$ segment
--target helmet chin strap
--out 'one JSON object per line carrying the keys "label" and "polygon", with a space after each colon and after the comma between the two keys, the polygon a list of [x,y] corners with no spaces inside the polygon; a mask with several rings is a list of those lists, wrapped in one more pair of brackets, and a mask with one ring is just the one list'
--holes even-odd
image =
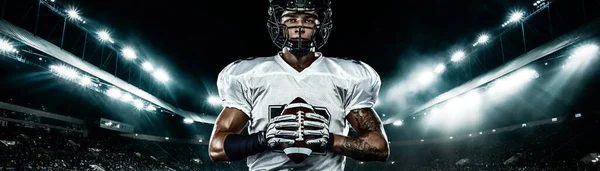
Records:
{"label": "helmet chin strap", "polygon": [[[298,38],[297,41],[290,41],[292,47],[288,47],[287,47],[289,52],[298,58],[306,55],[311,52],[313,52],[313,48],[308,48],[310,43],[308,42],[304,42],[303,43],[302,38]],[[300,27],[299,27],[297,32],[301,35],[303,31],[301,30],[304,28]],[[295,48],[291,48],[293,47],[297,47]]]}
{"label": "helmet chin strap", "polygon": [[303,49],[295,48],[297,49],[292,48],[288,48],[288,51],[292,54],[298,58],[306,55],[312,51],[310,49],[302,48]]}

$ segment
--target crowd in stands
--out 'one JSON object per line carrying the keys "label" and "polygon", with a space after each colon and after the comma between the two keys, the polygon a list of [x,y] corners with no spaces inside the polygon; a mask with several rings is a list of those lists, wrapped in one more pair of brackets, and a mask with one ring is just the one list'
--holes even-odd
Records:
{"label": "crowd in stands", "polygon": [[74,134],[68,135],[63,132],[42,128],[23,128],[18,130],[12,129],[0,129],[0,170],[39,170],[43,171],[100,170],[112,171],[131,170],[147,171],[164,170],[245,170],[245,161],[226,163],[212,164],[207,154],[207,145],[199,145],[138,140],[119,136],[115,134],[109,135],[84,137]]}
{"label": "crowd in stands", "polygon": [[[510,170],[523,171],[561,171],[580,170],[584,171],[599,170],[599,162],[586,162],[581,159],[587,155],[600,152],[600,142],[596,132],[600,126],[597,120],[577,123],[560,123],[529,127],[488,135],[483,135],[447,143],[426,143],[415,145],[391,145],[392,152],[388,162],[367,162],[363,163],[348,159],[345,170],[388,170],[457,171],[461,170],[470,171],[481,171],[486,170],[506,171]],[[84,137],[79,134],[70,134],[46,128],[22,126],[0,129],[0,170],[210,170],[214,171],[223,170],[247,170],[245,160],[233,162],[215,164],[207,157],[207,145],[174,143],[166,141],[162,142],[140,140],[123,137],[113,133],[104,135],[94,134]]]}
{"label": "crowd in stands", "polygon": [[585,171],[600,170],[600,161],[591,161],[594,157],[585,159],[587,155],[600,155],[600,140],[597,131],[600,127],[600,123],[596,120],[589,120],[582,119],[573,122],[555,123],[531,127],[525,127],[511,131],[479,136],[475,134],[469,138],[446,143],[426,143],[415,145],[391,145],[392,152],[388,162],[384,163],[363,163],[351,161],[346,165],[354,170],[386,170],[411,171],[415,170],[430,171]]}

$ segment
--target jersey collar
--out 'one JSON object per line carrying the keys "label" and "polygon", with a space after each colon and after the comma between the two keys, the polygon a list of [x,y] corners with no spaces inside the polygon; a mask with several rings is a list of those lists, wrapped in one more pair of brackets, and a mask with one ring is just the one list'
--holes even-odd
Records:
{"label": "jersey collar", "polygon": [[316,60],[303,70],[300,72],[295,69],[286,62],[285,61],[282,56],[281,53],[281,51],[274,56],[276,62],[287,72],[293,74],[296,78],[300,78],[301,79],[307,76],[305,75],[308,73],[314,68],[320,64],[324,57],[322,54],[323,53],[317,52],[315,54]]}

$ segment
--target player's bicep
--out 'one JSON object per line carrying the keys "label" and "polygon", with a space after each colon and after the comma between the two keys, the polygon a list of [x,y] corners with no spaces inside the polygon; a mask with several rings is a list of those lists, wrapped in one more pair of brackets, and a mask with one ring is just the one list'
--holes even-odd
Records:
{"label": "player's bicep", "polygon": [[383,133],[383,126],[381,121],[379,117],[376,113],[372,108],[359,108],[361,109],[356,109],[350,110],[350,111],[347,115],[346,119],[357,133],[358,134],[360,134],[364,132],[376,132]]}
{"label": "player's bicep", "polygon": [[215,132],[229,132],[237,134],[240,134],[243,129],[248,121],[249,119],[248,115],[241,110],[235,108],[225,107],[221,112],[218,117],[215,123]]}

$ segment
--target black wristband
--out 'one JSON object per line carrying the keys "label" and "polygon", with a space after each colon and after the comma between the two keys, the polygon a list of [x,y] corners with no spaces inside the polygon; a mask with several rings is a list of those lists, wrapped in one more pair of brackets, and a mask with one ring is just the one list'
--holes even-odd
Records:
{"label": "black wristband", "polygon": [[230,161],[234,161],[243,159],[247,157],[264,151],[268,149],[268,146],[266,146],[266,142],[264,138],[264,133],[262,132],[252,134],[248,135],[230,134],[225,138],[224,143],[224,149],[225,153],[230,160]]}
{"label": "black wristband", "polygon": [[334,142],[334,135],[335,134],[331,133],[330,132],[328,141],[326,145],[326,149],[328,150],[332,149]]}

